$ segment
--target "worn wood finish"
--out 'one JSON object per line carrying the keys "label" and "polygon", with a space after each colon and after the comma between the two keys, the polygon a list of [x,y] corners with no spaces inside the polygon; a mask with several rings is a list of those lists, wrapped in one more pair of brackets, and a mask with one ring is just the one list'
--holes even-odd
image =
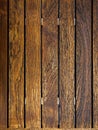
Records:
{"label": "worn wood finish", "polygon": [[91,127],[91,0],[76,0],[76,16],[77,20],[76,31],[76,101],[77,99],[76,106],[76,126],[77,128],[81,127],[83,128],[87,127],[87,128]]}
{"label": "worn wood finish", "polygon": [[[25,128],[25,129],[23,128],[19,129],[14,129],[10,128],[8,129],[3,129],[4,130],[98,130],[98,128],[61,128],[63,129],[59,128]],[[2,130],[2,129],[1,129],[1,130]]]}
{"label": "worn wood finish", "polygon": [[40,60],[40,9],[40,4],[39,0],[26,0],[26,34],[26,103],[27,101],[26,108],[26,127],[36,127],[40,128],[41,126],[41,110],[40,106],[41,89],[41,85],[40,80],[41,82],[41,77]]}
{"label": "worn wood finish", "polygon": [[60,3],[60,107],[61,111],[60,118],[61,118],[60,127],[62,128],[66,127],[67,128],[74,128],[74,0],[61,0]]}
{"label": "worn wood finish", "polygon": [[57,104],[58,84],[58,31],[57,25],[58,5],[58,1],[56,0],[52,0],[46,1],[48,0],[42,0],[42,14],[43,20],[42,37],[42,94],[44,101],[42,109],[42,126],[45,127],[57,127],[58,125],[58,108]]}
{"label": "worn wood finish", "polygon": [[[18,130],[41,130],[42,126],[44,128],[42,130],[58,130],[58,125],[61,129],[60,130],[94,130],[90,127],[98,128],[98,37],[97,33],[98,29],[98,0],[7,0],[0,0],[0,130],[3,130],[9,126],[9,130],[14,130],[18,127]],[[60,99],[60,105],[57,104],[57,97],[61,98]],[[74,22],[74,16],[76,16],[76,27],[75,29]],[[58,17],[61,17],[59,22]],[[43,21],[41,18],[42,15]],[[76,128],[74,129],[74,125]]]}
{"label": "worn wood finish", "polygon": [[7,0],[0,0],[0,127],[5,128],[7,127]]}
{"label": "worn wood finish", "polygon": [[9,127],[17,128],[22,127],[24,127],[24,0],[16,0],[18,1],[9,0]]}
{"label": "worn wood finish", "polygon": [[94,75],[93,80],[93,93],[94,97],[93,100],[94,98],[93,103],[94,103],[93,108],[93,113],[94,111],[93,116],[94,121],[93,122],[94,128],[98,128],[98,0],[94,0],[93,3],[93,77]]}
{"label": "worn wood finish", "polygon": [[[59,128],[25,128],[25,129],[23,128],[19,129],[14,129],[10,128],[8,129],[3,129],[4,130],[98,130],[98,128],[61,128],[63,129]],[[2,130],[2,129],[1,129],[1,130]]]}

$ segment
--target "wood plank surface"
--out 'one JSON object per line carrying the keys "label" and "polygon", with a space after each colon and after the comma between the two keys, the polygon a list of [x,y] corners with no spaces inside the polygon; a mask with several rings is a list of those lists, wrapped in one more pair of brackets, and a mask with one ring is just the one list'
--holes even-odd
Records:
{"label": "wood plank surface", "polygon": [[0,129],[3,130],[98,130],[98,128],[61,128],[63,129],[59,128],[24,128],[26,129],[22,128],[16,129],[10,128],[8,129]]}
{"label": "wood plank surface", "polygon": [[42,109],[42,127],[50,127],[48,128],[54,127],[58,127],[58,107],[57,103],[58,87],[58,32],[57,34],[58,29],[57,25],[58,9],[58,1],[56,0],[52,0],[46,1],[48,0],[42,0],[42,15],[43,19],[42,36],[42,94],[44,101]]}
{"label": "wood plank surface", "polygon": [[77,99],[76,106],[76,127],[78,128],[82,127],[83,128],[87,128],[91,127],[91,0],[76,0],[76,20],[77,18],[76,25],[76,101]]}
{"label": "wood plank surface", "polygon": [[61,106],[60,111],[61,111],[60,118],[61,119],[60,124],[60,128],[74,128],[74,0],[61,0],[60,3],[60,108]]}
{"label": "wood plank surface", "polygon": [[22,127],[24,127],[24,0],[16,0],[18,1],[9,0],[9,127],[17,128]]}
{"label": "wood plank surface", "polygon": [[94,101],[93,99],[94,106],[93,104],[93,113],[94,111],[93,116],[93,120],[94,118],[93,122],[94,128],[98,128],[98,0],[94,0],[93,3],[93,91],[94,99],[93,97]]}
{"label": "wood plank surface", "polygon": [[5,128],[7,128],[7,0],[0,0],[0,127]]}
{"label": "wood plank surface", "polygon": [[36,127],[40,128],[41,126],[41,109],[40,105],[41,89],[41,75],[40,62],[41,64],[40,55],[40,48],[41,44],[40,37],[41,33],[40,35],[40,10],[41,12],[40,5],[41,7],[39,0],[26,0],[26,103],[27,101],[26,108],[26,127]]}

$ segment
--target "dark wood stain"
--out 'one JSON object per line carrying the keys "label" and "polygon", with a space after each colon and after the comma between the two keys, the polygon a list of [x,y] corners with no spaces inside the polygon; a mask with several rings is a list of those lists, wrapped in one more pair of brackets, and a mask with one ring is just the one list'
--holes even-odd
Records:
{"label": "dark wood stain", "polygon": [[7,0],[0,0],[0,127],[3,128],[7,128]]}
{"label": "dark wood stain", "polygon": [[98,126],[98,0],[94,0],[93,3],[93,77],[94,75],[93,80],[93,93],[94,97],[93,100],[94,98],[93,103],[94,103],[93,106],[93,113],[94,111],[93,116],[93,120],[94,118],[93,122],[94,128],[97,128]]}
{"label": "dark wood stain", "polygon": [[77,127],[87,128],[91,127],[91,0],[76,0],[76,17],[77,21],[76,30],[76,101],[77,99],[76,106],[76,127],[79,128]]}
{"label": "dark wood stain", "polygon": [[45,127],[57,127],[58,125],[58,113],[57,98],[58,90],[57,92],[58,86],[58,43],[57,24],[58,6],[58,1],[56,0],[52,0],[46,1],[48,0],[42,0],[42,14],[43,20],[42,37],[42,91],[44,102],[42,110],[42,126]]}
{"label": "dark wood stain", "polygon": [[60,1],[60,102],[61,112],[60,116],[61,118],[60,127],[62,128],[66,127],[67,128],[74,128],[74,0],[64,0]]}
{"label": "dark wood stain", "polygon": [[[43,127],[43,130],[46,130],[46,128],[52,128],[57,130],[58,124],[61,129],[65,129],[74,128],[74,126],[80,130],[79,128],[88,128],[85,130],[91,130],[93,119],[93,127],[97,130],[98,126],[98,31],[98,0],[0,0],[0,130],[2,130],[8,126],[12,129],[17,128],[21,130],[26,126],[26,129],[33,129],[37,130]],[[58,109],[57,99],[58,95],[60,99],[60,104]],[[74,17],[76,14],[76,26],[74,26]],[[43,19],[43,24],[41,27],[41,15]],[[60,24],[59,26],[57,20],[60,16]],[[74,95],[76,98],[76,106],[74,103]],[[43,103],[41,106],[41,97],[43,97]],[[93,113],[91,112],[93,107]]]}

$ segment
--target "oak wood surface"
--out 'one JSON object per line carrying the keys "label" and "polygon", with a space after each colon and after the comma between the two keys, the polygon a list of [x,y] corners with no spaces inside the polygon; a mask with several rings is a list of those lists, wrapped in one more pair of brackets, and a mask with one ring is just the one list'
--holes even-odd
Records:
{"label": "oak wood surface", "polygon": [[0,127],[5,128],[7,128],[7,0],[0,0]]}
{"label": "oak wood surface", "polygon": [[16,0],[18,1],[9,0],[9,127],[15,128],[24,127],[24,0]]}
{"label": "oak wood surface", "polygon": [[42,109],[42,127],[47,127],[49,128],[54,127],[58,127],[58,108],[57,103],[58,85],[58,31],[57,23],[58,11],[58,1],[56,0],[52,0],[46,1],[48,0],[42,0],[42,15],[43,19],[42,36],[42,94],[44,101]]}
{"label": "oak wood surface", "polygon": [[93,3],[93,96],[94,94],[93,101],[94,104],[93,105],[93,120],[94,118],[93,122],[94,128],[97,128],[98,126],[98,0],[94,0]]}
{"label": "oak wood surface", "polygon": [[60,3],[60,55],[59,53],[60,57],[60,114],[61,112],[60,117],[61,121],[60,122],[60,128],[74,128],[74,49],[75,45],[74,44],[74,0],[61,0]]}
{"label": "oak wood surface", "polygon": [[76,24],[77,22],[76,27],[76,127],[78,128],[82,127],[83,128],[87,128],[91,127],[91,0],[76,0]]}
{"label": "oak wood surface", "polygon": [[40,62],[41,64],[40,57],[40,48],[41,44],[40,37],[41,33],[40,35],[40,9],[41,11],[40,5],[41,7],[39,0],[26,0],[26,127],[35,127],[40,128],[41,126],[41,109],[40,105],[41,89],[41,71],[40,66],[41,68]]}

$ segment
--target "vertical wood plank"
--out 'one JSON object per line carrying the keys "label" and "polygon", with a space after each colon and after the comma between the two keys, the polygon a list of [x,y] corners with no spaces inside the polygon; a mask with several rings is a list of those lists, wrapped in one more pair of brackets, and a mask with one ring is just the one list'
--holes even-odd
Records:
{"label": "vertical wood plank", "polygon": [[24,127],[24,0],[16,0],[18,1],[13,0],[9,0],[9,127],[17,128],[22,127]]}
{"label": "vertical wood plank", "polygon": [[7,0],[0,0],[0,127],[3,128],[7,128]]}
{"label": "vertical wood plank", "polygon": [[57,34],[58,29],[57,25],[58,9],[58,1],[56,0],[52,0],[46,1],[48,0],[42,0],[42,14],[43,20],[42,37],[42,94],[44,101],[42,109],[42,126],[45,127],[57,127],[58,125],[58,108],[57,104],[58,84],[58,32]]}
{"label": "vertical wood plank", "polygon": [[60,118],[61,118],[60,125],[61,128],[67,127],[68,128],[74,128],[74,0],[61,0],[60,3],[60,107],[61,111]]}
{"label": "vertical wood plank", "polygon": [[94,94],[93,92],[94,97],[93,100],[94,98],[93,104],[94,102],[93,106],[93,110],[94,114],[92,115],[94,116],[93,119],[94,119],[93,122],[94,128],[98,128],[98,0],[94,0],[93,3],[93,77],[94,75],[93,80],[93,90]]}
{"label": "vertical wood plank", "polygon": [[40,11],[41,11],[40,7],[41,2],[38,0],[26,0],[26,34],[26,103],[27,101],[26,108],[26,127],[36,127],[40,128],[41,126],[41,109],[40,105],[41,89],[41,78],[40,59],[40,25]]}
{"label": "vertical wood plank", "polygon": [[89,127],[87,128],[91,127],[91,0],[76,0],[76,16],[77,20],[76,31],[76,98],[77,102],[76,103],[76,127],[84,127],[82,128]]}

